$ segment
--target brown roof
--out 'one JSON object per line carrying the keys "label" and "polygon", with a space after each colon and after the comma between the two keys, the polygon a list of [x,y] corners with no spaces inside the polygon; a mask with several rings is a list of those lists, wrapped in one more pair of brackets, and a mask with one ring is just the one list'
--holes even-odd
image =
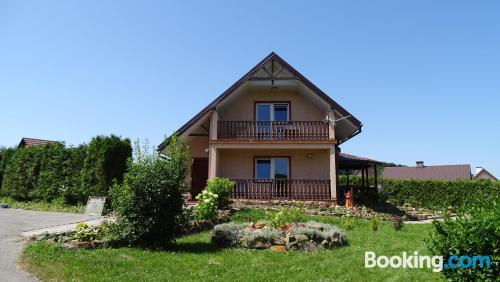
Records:
{"label": "brown roof", "polygon": [[56,141],[47,140],[41,139],[29,138],[23,137],[20,142],[18,146],[18,148],[25,147],[35,146],[39,145],[43,145],[53,143],[59,143]]}
{"label": "brown roof", "polygon": [[339,153],[338,158],[339,162],[363,162],[373,164],[381,164],[382,162],[367,158],[353,155],[344,153]]}
{"label": "brown roof", "polygon": [[422,179],[445,180],[471,180],[471,168],[469,164],[465,164],[463,165],[441,165],[433,166],[411,167],[388,167],[384,168],[383,175],[384,178],[397,179]]}
{"label": "brown roof", "polygon": [[[312,92],[325,101],[330,104],[331,108],[339,112],[343,115],[358,128],[353,134],[344,140],[340,140],[344,142],[360,132],[362,126],[361,122],[311,82],[274,52],[272,52],[242,77],[197,114],[180,128],[176,132],[177,134],[181,134],[185,131],[218,105],[221,101],[234,92],[235,90],[249,79],[267,63],[274,60],[286,67],[294,75],[309,88],[313,91]],[[165,147],[166,143],[164,142],[157,147],[161,150]]]}

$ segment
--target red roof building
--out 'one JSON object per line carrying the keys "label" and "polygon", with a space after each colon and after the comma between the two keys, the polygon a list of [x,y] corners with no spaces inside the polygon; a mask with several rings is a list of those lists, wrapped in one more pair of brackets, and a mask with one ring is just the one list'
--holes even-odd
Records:
{"label": "red roof building", "polygon": [[383,176],[384,178],[393,179],[418,179],[441,180],[472,180],[471,170],[471,166],[469,164],[457,165],[447,165],[425,166],[423,161],[417,161],[416,166],[414,167],[387,167],[384,169]]}

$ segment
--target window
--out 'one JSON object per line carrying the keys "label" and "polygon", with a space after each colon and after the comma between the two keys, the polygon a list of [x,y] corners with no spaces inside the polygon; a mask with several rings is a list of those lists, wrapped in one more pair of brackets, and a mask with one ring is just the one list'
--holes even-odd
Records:
{"label": "window", "polygon": [[281,158],[257,158],[255,161],[255,178],[260,179],[289,179],[289,158],[285,158],[279,157]]}
{"label": "window", "polygon": [[289,103],[257,103],[255,108],[256,112],[255,115],[257,121],[288,121],[290,117],[289,112]]}

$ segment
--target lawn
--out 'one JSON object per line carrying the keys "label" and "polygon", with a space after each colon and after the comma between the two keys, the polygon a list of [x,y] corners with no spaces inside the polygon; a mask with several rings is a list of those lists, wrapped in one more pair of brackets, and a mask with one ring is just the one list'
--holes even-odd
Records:
{"label": "lawn", "polygon": [[0,197],[0,203],[6,203],[12,208],[28,210],[47,211],[64,212],[79,213],[83,213],[85,209],[85,205],[67,205],[56,201],[54,202],[49,202],[29,201],[23,202],[14,200],[13,198],[7,197]]}
{"label": "lawn", "polygon": [[[421,254],[426,254],[425,240],[430,230],[430,225],[406,225],[402,231],[395,231],[390,223],[381,223],[377,232],[371,231],[367,221],[359,221],[353,230],[346,232],[349,246],[343,248],[307,253],[292,251],[285,253],[278,253],[270,251],[231,249],[219,250],[210,245],[209,232],[187,236],[178,240],[176,246],[168,251],[152,251],[128,248],[116,249],[81,250],[67,250],[58,245],[41,242],[28,245],[23,252],[22,263],[27,270],[44,281],[179,281],[192,280],[215,281],[328,281],[334,280],[359,281],[428,281],[441,279],[440,274],[434,273],[429,269],[414,270],[406,269],[364,269],[364,251],[374,251],[381,256],[401,255],[402,251],[410,252],[417,251]],[[259,211],[251,211],[237,213],[231,220],[240,221],[262,218],[266,213]],[[338,224],[340,219],[333,217],[310,216],[310,218],[321,222]]]}

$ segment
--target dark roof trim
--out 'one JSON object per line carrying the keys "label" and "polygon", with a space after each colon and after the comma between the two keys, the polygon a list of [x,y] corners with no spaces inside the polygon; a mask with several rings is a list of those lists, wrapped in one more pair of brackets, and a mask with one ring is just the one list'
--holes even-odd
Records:
{"label": "dark roof trim", "polygon": [[[298,77],[301,81],[317,95],[329,104],[330,104],[331,109],[336,110],[346,117],[356,126],[360,129],[362,127],[362,123],[321,90],[278,55],[274,52],[272,52],[262,60],[242,77],[221,94],[213,101],[192,118],[189,121],[176,131],[177,134],[181,134],[187,130],[191,126],[204,116],[211,110],[214,110],[219,103],[250,78],[269,61],[273,59],[278,61],[281,64],[289,69],[291,73]],[[160,151],[166,146],[165,142],[163,142],[157,147]],[[342,141],[344,142],[352,136]]]}

